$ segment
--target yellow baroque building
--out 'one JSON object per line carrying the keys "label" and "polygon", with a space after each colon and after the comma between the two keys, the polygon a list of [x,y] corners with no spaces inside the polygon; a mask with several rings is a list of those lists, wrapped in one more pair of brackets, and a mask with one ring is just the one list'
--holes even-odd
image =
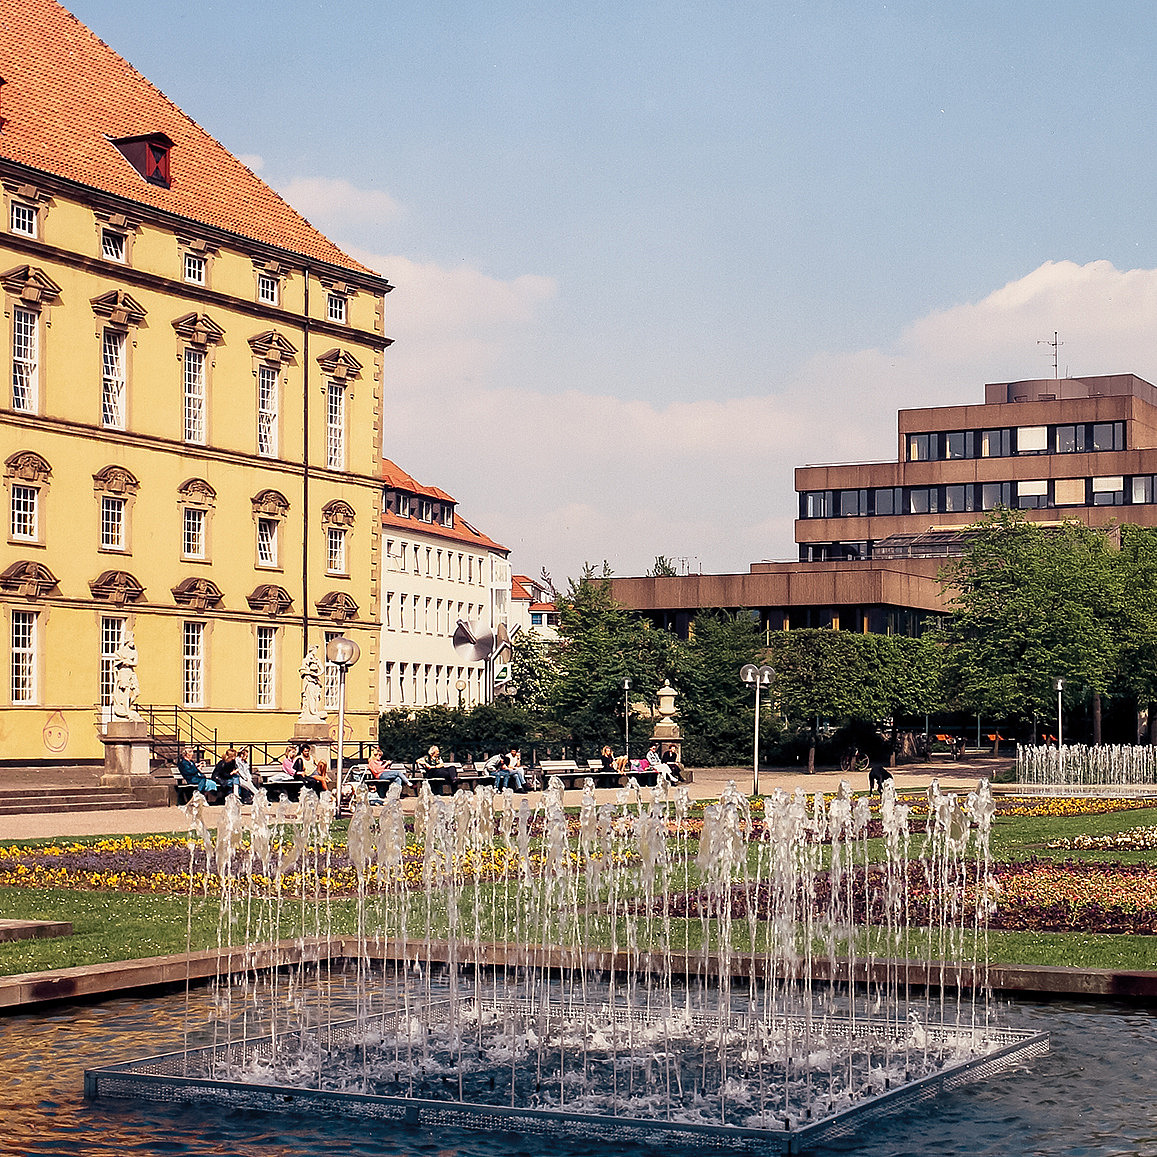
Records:
{"label": "yellow baroque building", "polygon": [[82,761],[102,758],[101,727],[111,701],[114,653],[131,631],[139,654],[140,710],[221,742],[285,742],[301,709],[299,667],[305,650],[341,633],[357,641],[363,654],[347,681],[347,738],[371,738],[378,713],[380,462],[385,279],[348,257],[69,13],[51,0],[5,0],[0,17],[0,359],[5,368],[0,419],[5,534],[0,539],[0,617],[12,653],[0,687],[0,761]]}

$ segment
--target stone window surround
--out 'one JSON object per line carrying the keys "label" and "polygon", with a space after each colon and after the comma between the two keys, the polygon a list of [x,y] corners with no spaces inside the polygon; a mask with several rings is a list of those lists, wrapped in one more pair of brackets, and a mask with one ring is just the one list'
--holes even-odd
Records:
{"label": "stone window surround", "polygon": [[[178,487],[178,505],[181,515],[179,531],[180,535],[178,557],[184,562],[210,564],[212,556],[212,539],[213,517],[217,495],[213,487],[203,479],[194,477],[187,480]],[[203,524],[204,546],[203,554],[199,556],[186,555],[184,549],[184,512],[187,507],[205,511]]]}
{"label": "stone window surround", "polygon": [[[46,533],[47,493],[50,487],[51,467],[43,457],[30,449],[13,453],[4,463],[4,484],[7,494],[5,515],[7,526],[6,540],[12,545],[24,548],[43,548],[46,544]],[[12,537],[12,488],[16,484],[34,489],[37,494],[37,533],[35,539],[17,538]]]}
{"label": "stone window surround", "polygon": [[103,547],[99,530],[97,540],[99,553],[109,553],[129,556],[132,552],[132,514],[140,484],[133,474],[125,468],[117,465],[108,465],[93,475],[94,494],[97,505],[98,527],[102,508],[102,499],[106,497],[116,497],[124,500],[124,546],[120,548]]}
{"label": "stone window surround", "polygon": [[[50,380],[47,365],[47,331],[50,327],[52,307],[59,301],[61,288],[41,270],[28,264],[12,268],[0,274],[0,286],[3,290],[3,310],[6,320],[4,336],[4,360],[6,381],[2,400],[4,409],[18,413],[42,414],[46,412],[46,393]],[[14,343],[13,320],[15,307],[24,310],[36,316],[36,371],[35,404],[31,410],[15,410],[13,406],[11,364]]]}
{"label": "stone window surround", "polygon": [[[279,572],[284,571],[283,557],[285,544],[281,541],[282,531],[291,504],[279,491],[272,489],[264,489],[251,498],[252,514],[254,525],[254,566],[258,570]],[[276,524],[276,545],[275,550],[276,560],[273,564],[260,561],[260,526],[263,521],[270,521]]]}

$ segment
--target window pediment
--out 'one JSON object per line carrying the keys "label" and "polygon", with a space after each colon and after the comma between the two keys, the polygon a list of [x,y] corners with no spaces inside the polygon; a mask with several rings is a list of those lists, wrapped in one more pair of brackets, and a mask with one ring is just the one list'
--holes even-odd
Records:
{"label": "window pediment", "polygon": [[93,475],[94,490],[99,493],[132,495],[137,493],[141,484],[132,473],[125,468],[115,465],[111,465],[104,468]]}
{"label": "window pediment", "polygon": [[331,591],[317,601],[315,605],[320,617],[327,619],[336,623],[341,623],[357,617],[358,607],[353,598],[345,592]]}
{"label": "window pediment", "polygon": [[317,360],[324,373],[329,377],[341,380],[359,378],[363,365],[350,353],[336,347],[319,355]]}
{"label": "window pediment", "polygon": [[53,302],[59,297],[61,290],[60,286],[41,270],[28,264],[10,269],[0,275],[0,283],[7,292],[29,304],[45,304]]}
{"label": "window pediment", "polygon": [[120,606],[144,602],[145,587],[129,572],[110,570],[104,572],[89,583],[90,590],[94,598]]}
{"label": "window pediment", "polygon": [[285,516],[290,506],[289,501],[280,492],[273,489],[265,489],[252,497],[251,501],[254,514],[280,518]]}
{"label": "window pediment", "polygon": [[215,489],[205,480],[198,478],[192,478],[183,483],[178,489],[178,493],[186,503],[207,508],[214,506],[217,495]]}
{"label": "window pediment", "polygon": [[329,502],[322,510],[322,521],[325,526],[335,526],[352,527],[355,520],[355,513],[352,507],[341,499]]}
{"label": "window pediment", "polygon": [[251,610],[256,612],[262,611],[270,615],[281,615],[289,612],[292,608],[292,598],[284,588],[275,584],[263,584],[256,587],[247,597],[247,602]]}
{"label": "window pediment", "polygon": [[264,360],[277,363],[284,361],[289,362],[296,356],[297,349],[286,337],[275,330],[270,330],[253,336],[249,340],[249,344],[254,354]]}
{"label": "window pediment", "polygon": [[35,482],[46,483],[51,475],[51,467],[45,459],[34,451],[18,451],[9,457],[5,463],[5,476],[26,482]]}
{"label": "window pediment", "polygon": [[173,321],[172,325],[178,336],[190,344],[198,346],[215,345],[221,342],[224,336],[224,330],[207,315],[194,313],[184,315]]}
{"label": "window pediment", "polygon": [[58,580],[44,563],[25,560],[11,564],[0,575],[0,590],[25,598],[37,598],[47,594],[58,587]]}
{"label": "window pediment", "polygon": [[113,325],[141,325],[148,311],[126,292],[115,290],[91,299],[90,303],[95,314],[107,318]]}
{"label": "window pediment", "polygon": [[175,602],[182,607],[202,611],[216,607],[224,600],[221,592],[213,580],[202,577],[190,577],[183,580],[171,590]]}

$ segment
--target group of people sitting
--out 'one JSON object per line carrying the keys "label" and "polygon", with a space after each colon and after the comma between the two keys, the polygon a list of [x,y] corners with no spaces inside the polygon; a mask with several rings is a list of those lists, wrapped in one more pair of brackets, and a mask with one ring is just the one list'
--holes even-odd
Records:
{"label": "group of people sitting", "polygon": [[184,781],[191,785],[211,803],[220,802],[226,795],[237,793],[244,803],[251,803],[260,782],[254,776],[251,768],[248,747],[228,748],[208,775],[197,759],[195,748],[185,747],[177,763],[177,770]]}
{"label": "group of people sitting", "polygon": [[614,757],[612,748],[608,745],[603,746],[601,753],[602,771],[611,774],[629,775],[654,772],[657,777],[656,782],[671,784],[682,782],[684,778],[682,765],[678,761],[677,749],[669,747],[661,755],[657,743],[652,743],[644,758],[638,761],[630,761],[627,756]]}
{"label": "group of people sitting", "polygon": [[[518,747],[513,745],[508,752],[496,754],[488,758],[482,766],[483,773],[494,776],[494,788],[500,791],[510,786],[516,791],[524,793],[528,790]],[[459,765],[443,761],[438,745],[432,745],[426,755],[417,761],[416,767],[423,777],[438,779],[449,784],[452,792],[457,790]]]}
{"label": "group of people sitting", "polygon": [[[251,770],[248,748],[229,748],[215,766],[211,775],[206,773],[192,747],[185,747],[176,767],[182,779],[204,795],[210,803],[220,802],[229,793],[238,793],[243,803],[251,803],[261,780]],[[652,744],[644,759],[633,764],[624,756],[615,758],[609,745],[602,747],[602,771],[623,774],[654,771],[661,781],[672,784],[683,780],[683,774],[674,747],[661,755],[657,744]],[[289,743],[279,766],[284,773],[317,793],[330,790],[329,763],[325,759],[314,761],[312,744]],[[529,790],[518,747],[513,745],[509,751],[490,756],[482,766],[483,773],[493,776],[495,790],[500,791],[510,788],[524,794]],[[414,784],[403,765],[386,761],[381,746],[374,746],[367,764],[368,779],[377,784],[401,783],[405,788]],[[443,762],[438,745],[433,745],[415,766],[422,776],[443,780],[455,791],[458,785],[458,764]]]}

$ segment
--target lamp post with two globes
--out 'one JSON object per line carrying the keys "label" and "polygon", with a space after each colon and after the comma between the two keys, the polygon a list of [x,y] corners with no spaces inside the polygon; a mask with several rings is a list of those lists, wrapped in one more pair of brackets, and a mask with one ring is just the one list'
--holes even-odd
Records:
{"label": "lamp post with two globes", "polygon": [[741,681],[750,686],[754,686],[755,692],[754,752],[753,759],[753,796],[759,795],[759,738],[760,716],[760,688],[769,686],[775,674],[774,669],[766,665],[757,667],[749,662],[741,668],[739,674]]}

